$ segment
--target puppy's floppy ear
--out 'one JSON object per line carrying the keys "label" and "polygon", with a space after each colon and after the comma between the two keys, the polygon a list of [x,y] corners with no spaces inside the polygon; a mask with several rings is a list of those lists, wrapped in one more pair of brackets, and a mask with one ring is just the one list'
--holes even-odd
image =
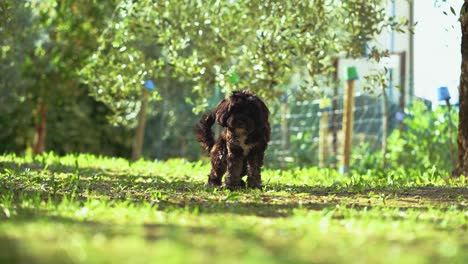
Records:
{"label": "puppy's floppy ear", "polygon": [[230,100],[228,99],[223,99],[216,107],[214,110],[215,118],[217,123],[224,127],[228,126],[227,125],[227,120],[229,117],[229,113],[231,106]]}
{"label": "puppy's floppy ear", "polygon": [[260,120],[257,121],[261,122],[268,122],[269,112],[268,108],[267,107],[263,101],[261,99],[254,95],[253,95],[248,98],[249,102],[250,100],[255,106],[255,110],[257,111],[257,115]]}
{"label": "puppy's floppy ear", "polygon": [[271,129],[268,121],[269,115],[269,111],[267,107],[263,101],[256,96],[252,96],[249,100],[252,100],[255,106],[257,113],[257,117],[258,119],[256,120],[257,124],[257,133],[259,133],[263,136],[267,143],[270,139],[270,137]]}
{"label": "puppy's floppy ear", "polygon": [[267,107],[263,101],[257,98],[256,99],[256,104],[260,112],[260,119],[261,117],[262,121],[267,122],[268,120],[269,115],[269,111]]}

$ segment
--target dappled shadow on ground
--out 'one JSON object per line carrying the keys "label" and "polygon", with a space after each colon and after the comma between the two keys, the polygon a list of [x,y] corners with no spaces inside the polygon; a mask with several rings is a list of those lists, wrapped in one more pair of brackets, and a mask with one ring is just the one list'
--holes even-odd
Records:
{"label": "dappled shadow on ground", "polygon": [[[166,246],[169,240],[171,245],[175,245],[188,249],[213,250],[221,244],[226,244],[233,240],[241,241],[245,244],[263,248],[269,251],[280,262],[302,263],[300,259],[290,255],[287,250],[265,238],[257,231],[242,227],[236,228],[229,224],[229,228],[214,223],[210,226],[201,226],[196,223],[182,225],[162,223],[116,223],[105,221],[99,221],[79,220],[75,218],[51,215],[46,211],[31,209],[22,209],[14,216],[4,222],[12,221],[15,225],[32,224],[60,226],[60,229],[67,230],[67,233],[58,233],[49,234],[39,231],[35,233],[36,237],[28,239],[17,236],[13,237],[0,233],[0,263],[65,263],[76,263],[76,258],[66,250],[62,243],[64,239],[69,240],[79,236],[77,241],[106,241],[101,248],[89,248],[92,250],[105,251],[100,254],[106,254],[107,247],[104,245],[114,240],[126,242],[122,237],[132,237],[132,242],[140,238],[146,244],[140,244],[139,253],[146,254],[145,250],[155,250],[154,246],[160,241]],[[39,254],[29,255],[27,248],[32,243],[43,243],[43,236],[47,236],[47,242],[50,246],[47,253],[43,251]],[[200,245],[200,239],[205,239],[204,243]]]}
{"label": "dappled shadow on ground", "polygon": [[436,201],[455,201],[459,199],[468,199],[468,187],[455,187],[437,186],[403,187],[364,188],[360,188],[357,190],[354,188],[338,188],[331,187],[309,186],[305,185],[301,186],[293,185],[284,185],[276,184],[269,187],[277,191],[281,191],[298,194],[303,193],[312,193],[318,195],[334,195],[342,197],[364,194],[370,194],[368,193],[378,194],[395,195],[401,197],[414,197],[424,199],[428,199]]}
{"label": "dappled shadow on ground", "polygon": [[[175,178],[167,178],[160,176],[121,175],[111,171],[90,168],[78,169],[61,165],[56,167],[48,167],[47,170],[54,172],[49,174],[76,172],[66,176],[43,176],[42,174],[10,177],[4,177],[0,179],[0,190],[13,194],[13,198],[18,202],[26,196],[33,197],[60,203],[64,196],[68,199],[72,198],[76,201],[84,201],[91,198],[130,202],[135,204],[150,203],[157,210],[177,210],[181,209],[198,212],[203,214],[226,213],[267,217],[284,217],[294,214],[295,209],[315,210],[332,209],[338,206],[349,207],[359,210],[364,208],[383,207],[398,208],[402,210],[410,208],[418,210],[424,210],[435,207],[447,207],[454,205],[462,209],[468,208],[468,188],[459,187],[455,188],[430,186],[423,187],[385,188],[373,188],[361,189],[315,186],[272,184],[267,185],[263,191],[240,190],[232,192],[206,187],[204,183],[194,181],[187,177]],[[17,164],[8,164],[2,163],[3,168],[19,168]],[[28,164],[22,164],[21,169],[28,169]]]}
{"label": "dappled shadow on ground", "polygon": [[[75,231],[92,235],[102,235],[108,238],[137,235],[148,241],[155,241],[179,233],[190,234],[206,234],[217,235],[222,233],[221,229],[215,224],[209,227],[196,225],[194,221],[193,225],[187,224],[180,225],[155,222],[151,222],[151,217],[143,224],[129,222],[121,224],[110,221],[89,220],[85,218],[81,219],[58,215],[53,211],[49,211],[42,209],[17,207],[15,215],[1,221],[7,222],[11,221],[17,224],[38,222],[39,223],[53,223],[67,225],[67,230]],[[158,206],[154,206],[154,210],[161,210],[169,212],[173,212],[179,208],[193,216],[199,215],[220,214],[227,214],[245,216],[252,216],[273,218],[282,217],[290,217],[296,214],[296,210],[300,208],[299,215],[311,210],[316,211],[326,209],[330,212],[336,207],[336,204],[330,203],[312,203],[299,205],[295,203],[276,204],[251,202],[239,203],[234,202],[230,203],[211,202],[207,203],[182,202],[177,203],[165,201],[159,203]],[[373,214],[372,219],[378,221],[408,221],[404,215],[397,213]],[[417,221],[432,224],[441,222],[445,219],[427,218],[422,218]],[[338,220],[346,218],[340,211],[338,211],[323,217],[330,217]],[[371,211],[372,207],[357,205],[350,206],[357,211],[364,209]],[[246,234],[242,234],[241,230],[236,230],[237,236],[257,236],[253,233],[247,232]],[[364,214],[353,214],[353,219],[370,218]],[[464,225],[453,228],[459,228],[466,229],[468,226]],[[226,218],[226,221],[235,221],[235,218]],[[409,208],[400,207],[399,210],[404,210]],[[445,230],[452,229],[446,226]],[[0,242],[3,237],[0,233]]]}
{"label": "dappled shadow on ground", "polygon": [[[74,197],[75,202],[84,202],[91,197],[96,199],[103,198],[111,202],[125,202],[138,206],[143,203],[151,205],[154,209],[169,212],[178,210],[197,214],[226,214],[249,215],[261,217],[287,217],[295,214],[296,210],[331,211],[338,207],[349,208],[359,211],[364,209],[381,208],[397,208],[401,210],[413,209],[420,210],[437,207],[433,202],[427,203],[422,203],[417,200],[406,200],[406,198],[387,198],[386,203],[378,198],[363,197],[356,194],[345,196],[344,194],[336,195],[331,192],[329,196],[303,195],[299,197],[293,195],[287,196],[279,196],[272,194],[259,192],[253,195],[240,192],[238,196],[235,191],[227,194],[221,193],[213,194],[209,192],[201,191],[194,193],[186,193],[178,188],[172,188],[163,189],[160,185],[157,190],[164,190],[164,194],[156,198],[144,193],[138,193],[138,186],[129,186],[125,194],[113,192],[101,186],[95,186],[100,196],[90,196],[84,191],[76,193]],[[61,191],[54,195],[46,191],[25,188],[15,191],[17,204],[25,197],[39,197],[44,200],[59,204],[66,196],[69,200],[72,194]],[[467,208],[466,204],[452,203],[460,209]],[[439,207],[447,208],[447,202]],[[201,183],[199,188],[204,188]]]}

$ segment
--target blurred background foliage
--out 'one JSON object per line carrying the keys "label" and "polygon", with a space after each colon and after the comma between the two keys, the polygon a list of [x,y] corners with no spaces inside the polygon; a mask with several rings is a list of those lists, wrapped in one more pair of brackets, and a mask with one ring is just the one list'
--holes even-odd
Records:
{"label": "blurred background foliage", "polygon": [[[335,61],[337,57],[363,57],[363,50],[368,50],[369,59],[378,61],[389,52],[380,49],[371,42],[384,30],[412,30],[406,18],[395,18],[387,14],[384,0],[246,1],[209,1],[57,0],[2,0],[0,4],[0,136],[0,153],[14,153],[53,151],[59,154],[81,152],[130,158],[136,128],[145,130],[142,156],[151,159],[166,159],[180,156],[192,160],[200,158],[200,151],[193,137],[192,128],[198,119],[200,112],[214,106],[226,94],[235,89],[250,89],[262,96],[272,108],[272,122],[282,119],[277,116],[281,97],[290,92],[292,76],[300,76],[294,95],[296,99],[315,98],[329,93],[336,81]],[[406,119],[407,133],[391,135],[388,154],[396,165],[407,161],[407,155],[446,155],[447,151],[442,145],[448,142],[436,131],[443,131],[445,123],[440,120],[441,113],[423,113],[421,107],[415,107],[413,116],[423,115],[424,118]],[[290,147],[296,150],[298,165],[314,165],[317,159],[313,153],[315,145],[307,143],[313,135],[305,133],[291,135]],[[372,156],[360,157],[366,151],[357,149],[355,156],[360,168],[372,167]],[[151,79],[156,87],[149,92],[147,109],[142,108],[145,92],[144,83]],[[138,124],[141,111],[147,113],[146,127]],[[431,156],[421,161],[424,166],[430,166]],[[425,146],[415,139],[425,139]]]}
{"label": "blurred background foliage", "polygon": [[[405,127],[403,131],[396,129],[391,133],[388,139],[388,150],[386,155],[388,162],[385,169],[389,169],[396,170],[400,168],[404,168],[409,171],[420,171],[437,170],[449,172],[454,168],[456,160],[455,156],[457,145],[455,141],[457,133],[453,128],[450,135],[449,123],[454,128],[458,125],[458,113],[455,111],[448,112],[446,107],[437,107],[434,112],[422,102],[416,101],[407,111],[408,118],[405,118],[403,123]],[[377,169],[383,172],[382,168],[378,169],[376,165],[382,163],[382,156],[380,151],[368,151],[371,149],[368,143],[355,148],[353,155],[353,169],[364,174]],[[451,116],[450,120],[448,117],[449,113]]]}

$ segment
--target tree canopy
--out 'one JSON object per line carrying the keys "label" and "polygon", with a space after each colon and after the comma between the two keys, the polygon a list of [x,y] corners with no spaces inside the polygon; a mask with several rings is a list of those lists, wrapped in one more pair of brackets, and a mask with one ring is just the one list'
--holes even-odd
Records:
{"label": "tree canopy", "polygon": [[[1,109],[4,114],[0,120],[8,128],[1,132],[0,137],[12,144],[4,147],[16,151],[41,144],[53,149],[63,152],[95,149],[99,153],[101,138],[118,141],[117,148],[125,152],[130,146],[132,140],[127,138],[136,126],[137,116],[141,109],[145,81],[153,80],[155,88],[150,97],[149,118],[158,119],[149,126],[167,144],[178,144],[188,140],[174,140],[172,136],[181,134],[178,127],[183,124],[183,131],[193,125],[184,118],[202,110],[218,101],[223,94],[235,89],[250,89],[268,100],[277,100],[293,86],[301,95],[311,97],[328,90],[335,74],[334,60],[339,57],[357,57],[366,56],[377,61],[388,52],[373,40],[381,33],[390,29],[401,31],[409,25],[407,20],[388,16],[385,1],[377,0],[253,1],[148,1],[117,0],[113,1],[18,1],[6,0],[1,3],[0,37],[2,68],[6,74],[0,75]],[[106,124],[103,115],[108,117],[112,125]],[[46,138],[46,130],[53,136]],[[152,145],[163,146],[161,142]]]}
{"label": "tree canopy", "polygon": [[[106,30],[99,39],[100,47],[91,57],[87,66],[82,72],[88,81],[93,95],[118,111],[123,107],[134,108],[131,98],[137,98],[146,79],[156,79],[156,85],[166,73],[191,83],[193,92],[200,95],[211,94],[217,85],[224,92],[236,89],[250,89],[268,98],[276,98],[285,92],[282,87],[289,82],[293,74],[300,74],[302,92],[315,93],[329,81],[335,70],[333,62],[338,56],[355,57],[363,56],[366,48],[371,59],[378,60],[388,52],[372,41],[384,30],[391,29],[399,31],[408,26],[408,20],[387,16],[386,1],[379,0],[365,1],[357,0],[339,1],[327,0],[305,1],[211,1],[122,1],[118,6]],[[207,105],[206,100],[196,105],[201,108]]]}

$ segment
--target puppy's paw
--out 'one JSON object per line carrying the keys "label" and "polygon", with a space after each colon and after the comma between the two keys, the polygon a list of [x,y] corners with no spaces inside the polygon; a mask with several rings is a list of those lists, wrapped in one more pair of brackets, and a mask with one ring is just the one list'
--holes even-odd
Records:
{"label": "puppy's paw", "polygon": [[262,190],[263,188],[261,181],[248,181],[248,184],[247,185],[249,188]]}
{"label": "puppy's paw", "polygon": [[209,178],[207,183],[206,184],[207,186],[212,187],[220,187],[222,185],[221,180],[217,179],[215,179]]}
{"label": "puppy's paw", "polygon": [[246,184],[244,180],[240,180],[239,182],[235,183],[228,182],[224,184],[224,188],[231,190],[237,190],[246,188]]}

